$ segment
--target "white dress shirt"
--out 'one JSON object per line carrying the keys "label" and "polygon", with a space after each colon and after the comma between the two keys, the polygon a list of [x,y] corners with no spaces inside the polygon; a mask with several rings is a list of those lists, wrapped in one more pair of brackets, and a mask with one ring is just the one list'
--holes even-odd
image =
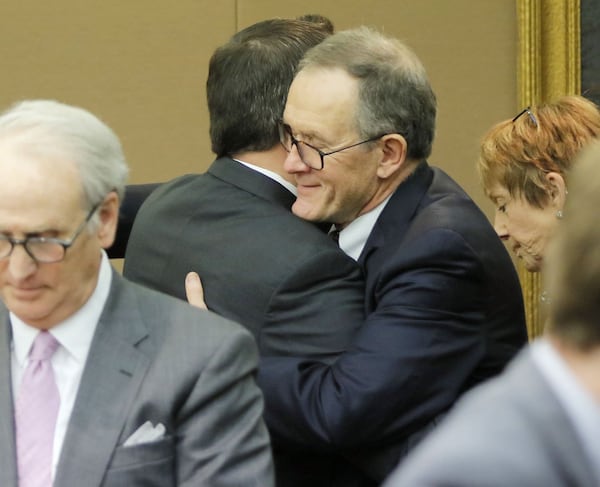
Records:
{"label": "white dress shirt", "polygon": [[555,394],[573,425],[591,464],[594,468],[597,480],[600,486],[600,405],[594,398],[582,385],[554,348],[547,340],[540,338],[531,345],[532,355],[534,362]]}
{"label": "white dress shirt", "polygon": [[[54,477],[67,428],[94,333],[110,289],[112,270],[106,254],[103,250],[97,285],[89,299],[79,310],[64,321],[48,330],[60,344],[51,360],[60,397],[60,404],[54,437],[52,467],[52,479]],[[40,331],[26,324],[11,312],[10,319],[12,329],[11,368],[13,387],[13,401],[16,401],[23,374],[29,362],[28,355],[33,342]]]}
{"label": "white dress shirt", "polygon": [[237,162],[245,166],[266,176],[282,185],[294,195],[297,196],[297,188],[293,184],[286,180],[280,175],[274,172],[259,166],[254,165],[250,163],[245,162],[238,159],[233,159]]}
{"label": "white dress shirt", "polygon": [[355,260],[358,261],[364,247],[378,218],[390,199],[390,194],[385,200],[372,210],[358,217],[339,232],[339,246],[344,252]]}

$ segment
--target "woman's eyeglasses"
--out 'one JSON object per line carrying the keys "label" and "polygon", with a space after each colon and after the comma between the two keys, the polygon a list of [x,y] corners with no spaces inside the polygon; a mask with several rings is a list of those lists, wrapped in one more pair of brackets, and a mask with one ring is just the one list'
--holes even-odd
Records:
{"label": "woman's eyeglasses", "polygon": [[536,128],[538,127],[538,123],[536,118],[532,112],[530,107],[529,106],[524,109],[512,119],[513,123],[521,117],[522,115],[527,114],[529,118]]}

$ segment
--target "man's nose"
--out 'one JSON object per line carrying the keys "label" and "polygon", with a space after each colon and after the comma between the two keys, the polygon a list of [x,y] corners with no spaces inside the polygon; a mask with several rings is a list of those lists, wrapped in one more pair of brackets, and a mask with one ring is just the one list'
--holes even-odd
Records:
{"label": "man's nose", "polygon": [[302,161],[299,153],[298,148],[296,144],[292,144],[291,150],[288,153],[286,158],[284,162],[284,168],[288,173],[292,174],[300,172],[306,172],[311,169]]}
{"label": "man's nose", "polygon": [[34,273],[37,269],[38,266],[36,261],[28,254],[23,245],[15,245],[10,256],[8,257],[9,261],[8,269],[12,276],[17,279],[23,279]]}

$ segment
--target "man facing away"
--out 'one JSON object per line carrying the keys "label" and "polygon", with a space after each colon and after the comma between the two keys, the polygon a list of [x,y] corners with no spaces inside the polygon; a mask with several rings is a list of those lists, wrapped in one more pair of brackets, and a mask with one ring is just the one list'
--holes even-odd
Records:
{"label": "man facing away", "polygon": [[[322,41],[327,35],[318,24],[288,19],[272,19],[249,26],[233,36],[231,40],[216,50],[210,61],[207,91],[212,147],[217,157],[206,173],[185,175],[161,186],[147,199],[136,218],[126,252],[124,275],[137,282],[185,300],[184,279],[188,271],[198,271],[207,286],[206,301],[213,311],[241,323],[253,333],[261,355],[309,356],[327,361],[343,351],[364,318],[363,305],[364,288],[358,265],[348,257],[317,227],[293,215],[290,210],[295,198],[295,189],[283,167],[287,153],[279,141],[278,126],[297,64],[306,50]],[[296,452],[273,444],[277,483],[281,486],[330,485],[353,485],[352,467],[330,453]]]}
{"label": "man facing away", "polygon": [[434,135],[436,101],[420,60],[403,44],[365,27],[336,33],[306,53],[290,88],[280,130],[282,146],[289,152],[284,166],[297,183],[297,198],[291,210],[308,221],[337,223],[340,246],[361,265],[366,279],[365,305],[367,317],[348,350],[332,363],[283,357],[262,357],[258,377],[266,399],[265,417],[274,440],[301,449],[342,452],[366,473],[365,485],[377,485],[416,442],[439,421],[461,394],[473,386],[499,373],[527,340],[520,286],[512,262],[489,222],[463,190],[442,171],[427,164]]}
{"label": "man facing away", "polygon": [[569,192],[562,221],[551,245],[546,262],[545,278],[550,299],[546,333],[515,359],[503,374],[466,395],[436,431],[402,463],[386,483],[386,487],[454,486],[529,487],[595,486],[600,484],[600,300],[600,227],[596,224],[600,202],[600,145],[596,143],[583,153],[569,177]]}
{"label": "man facing away", "polygon": [[257,364],[257,351],[250,334],[238,325],[208,312],[200,312],[179,301],[128,282],[112,270],[103,249],[111,245],[115,234],[120,202],[128,170],[118,139],[108,127],[87,111],[52,101],[23,101],[0,116],[0,411],[0,484],[4,487],[143,486],[253,485],[257,487],[274,485],[268,434],[262,420],[262,397],[252,378]]}

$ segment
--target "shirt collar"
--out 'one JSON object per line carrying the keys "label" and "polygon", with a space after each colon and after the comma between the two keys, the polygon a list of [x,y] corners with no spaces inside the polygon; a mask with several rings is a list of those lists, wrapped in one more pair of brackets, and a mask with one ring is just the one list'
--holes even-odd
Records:
{"label": "shirt collar", "polygon": [[[78,361],[84,362],[87,356],[96,327],[109,294],[112,277],[112,269],[106,254],[103,250],[102,255],[97,285],[89,299],[79,310],[62,322],[53,327],[49,331],[57,340],[64,349]],[[13,350],[18,363],[24,366],[33,342],[37,336],[39,330],[27,324],[10,312],[10,321],[12,329],[12,336]]]}
{"label": "shirt collar", "polygon": [[345,227],[339,234],[339,246],[345,253],[357,261],[376,222],[392,195],[390,195],[385,200],[372,210],[358,217]]}
{"label": "shirt collar", "polygon": [[277,182],[283,186],[293,194],[297,196],[297,188],[293,184],[286,180],[280,175],[274,172],[259,166],[239,160],[240,159],[232,159],[239,163],[270,178]]}

